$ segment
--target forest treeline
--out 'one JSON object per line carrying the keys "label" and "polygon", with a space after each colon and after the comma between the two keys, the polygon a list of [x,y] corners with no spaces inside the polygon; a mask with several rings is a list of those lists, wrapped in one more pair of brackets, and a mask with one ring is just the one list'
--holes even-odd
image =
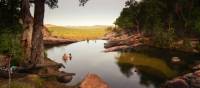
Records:
{"label": "forest treeline", "polygon": [[124,31],[128,33],[142,33],[145,35],[153,37],[154,41],[160,46],[165,45],[167,45],[178,39],[183,38],[181,39],[195,38],[199,38],[200,36],[200,0],[139,0],[141,1],[135,0],[128,0],[120,15],[116,20],[114,24],[118,26],[118,31]]}
{"label": "forest treeline", "polygon": [[118,17],[115,23],[117,25],[121,28],[122,28],[129,31],[135,31],[144,32],[150,34],[152,34],[157,31],[164,31],[166,32],[171,30],[174,31],[177,36],[185,37],[186,36],[199,36],[200,34],[200,1],[198,0],[144,0],[140,1],[130,0],[126,2],[126,6],[121,13],[120,17]]}
{"label": "forest treeline", "polygon": [[12,62],[15,64],[19,62],[21,58],[22,54],[20,43],[20,35],[22,32],[22,27],[19,21],[20,15],[20,0],[0,0],[0,54],[10,54],[12,53],[14,57],[13,56]]}

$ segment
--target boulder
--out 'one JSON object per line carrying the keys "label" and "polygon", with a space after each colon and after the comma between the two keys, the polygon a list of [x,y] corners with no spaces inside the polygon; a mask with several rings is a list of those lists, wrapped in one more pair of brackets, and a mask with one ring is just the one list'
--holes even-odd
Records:
{"label": "boulder", "polygon": [[84,79],[81,84],[80,87],[81,88],[110,88],[98,75],[92,74],[88,74]]}
{"label": "boulder", "polygon": [[195,73],[189,73],[180,77],[179,77],[167,82],[164,87],[165,88],[200,88],[200,70],[198,71],[193,72]]}
{"label": "boulder", "polygon": [[73,40],[61,38],[49,37],[44,37],[43,40],[44,40],[44,44],[47,45],[55,45],[68,44],[73,43],[78,41],[74,40]]}
{"label": "boulder", "polygon": [[200,70],[200,64],[197,65],[192,68],[192,69],[196,71],[196,70]]}
{"label": "boulder", "polygon": [[191,77],[189,81],[192,88],[200,88],[200,70],[195,72],[194,72],[192,77]]}
{"label": "boulder", "polygon": [[180,79],[178,78],[167,82],[164,88],[189,88],[189,86],[187,82],[183,79]]}
{"label": "boulder", "polygon": [[108,47],[105,51],[104,49],[104,52],[111,52],[115,51],[124,50],[130,48],[130,47],[126,45],[122,45],[120,46],[116,46],[109,48]]}
{"label": "boulder", "polygon": [[60,76],[56,79],[60,82],[63,83],[69,83],[72,79],[74,77],[70,76]]}

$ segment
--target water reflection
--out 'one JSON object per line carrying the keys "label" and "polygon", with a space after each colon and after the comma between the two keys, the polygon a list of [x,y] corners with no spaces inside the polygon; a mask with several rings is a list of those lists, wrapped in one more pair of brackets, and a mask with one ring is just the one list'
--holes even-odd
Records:
{"label": "water reflection", "polygon": [[132,70],[134,66],[131,64],[121,63],[117,63],[119,67],[121,72],[128,78],[132,76],[134,74]]}
{"label": "water reflection", "polygon": [[[68,72],[72,72],[76,73],[76,74],[73,80],[68,84],[66,85],[75,85],[80,82],[84,77],[86,74],[90,73],[94,73],[98,75],[107,83],[113,88],[160,88],[159,86],[166,81],[166,80],[178,75],[182,74],[183,72],[187,72],[188,70],[194,62],[196,62],[197,58],[199,58],[199,55],[185,55],[187,54],[182,55],[178,53],[174,53],[167,51],[148,49],[148,51],[140,52],[114,52],[106,53],[102,52],[104,49],[104,43],[106,43],[106,41],[100,40],[94,41],[96,40],[85,41],[72,44],[60,46],[51,48],[47,50],[48,57],[57,62],[62,63],[64,64],[66,68],[62,68],[61,70]],[[69,52],[73,54],[73,58],[70,62],[68,60],[66,64],[62,59],[63,55]],[[170,62],[172,57],[174,57],[175,56],[179,57],[182,59],[183,63],[179,64],[176,65]]]}
{"label": "water reflection", "polygon": [[[189,71],[196,60],[197,62],[199,58],[199,55],[197,54],[189,54],[181,53],[185,55],[177,54],[175,55],[182,58],[182,63],[177,64],[171,63],[169,57],[174,55],[176,54],[172,53],[169,54],[169,51],[162,51],[162,55],[158,54],[159,55],[155,55],[155,51],[150,50],[152,52],[147,54],[148,51],[140,52],[122,52],[118,53],[118,56],[114,57],[117,59],[117,63],[121,71],[125,76],[129,78],[130,77],[133,75],[134,75],[132,70],[135,68],[135,73],[136,71],[139,76],[140,74],[140,84],[143,85],[147,86],[147,87],[152,84],[156,87],[154,88],[160,88],[160,87],[165,81],[174,77],[185,73]],[[166,55],[168,56],[163,56]],[[184,56],[186,57],[183,57]]]}

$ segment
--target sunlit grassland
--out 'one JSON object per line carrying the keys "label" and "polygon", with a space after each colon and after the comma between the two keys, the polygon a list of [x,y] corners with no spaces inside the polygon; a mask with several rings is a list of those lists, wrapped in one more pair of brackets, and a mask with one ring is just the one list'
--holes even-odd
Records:
{"label": "sunlit grassland", "polygon": [[85,26],[69,27],[65,27],[56,26],[52,27],[48,27],[48,29],[52,36],[64,38],[74,40],[81,40],[92,39],[96,39],[102,37],[103,37],[106,32],[106,28],[108,27],[104,26]]}

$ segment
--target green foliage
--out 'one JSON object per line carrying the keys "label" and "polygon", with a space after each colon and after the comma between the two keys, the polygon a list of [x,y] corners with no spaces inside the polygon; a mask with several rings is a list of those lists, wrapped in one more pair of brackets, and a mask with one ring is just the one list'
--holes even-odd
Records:
{"label": "green foliage", "polygon": [[110,26],[111,27],[107,27],[106,30],[108,32],[118,32],[122,31],[122,29],[118,27],[114,27]]}
{"label": "green foliage", "polygon": [[132,17],[131,13],[128,13],[132,11],[128,11],[131,9],[127,8],[124,8],[122,14],[121,12],[121,16],[116,20],[115,24],[116,24],[121,27],[125,29],[132,28],[134,24],[132,21],[131,17]]}
{"label": "green foliage", "polygon": [[[7,32],[5,31],[3,32],[1,32],[0,35],[0,54],[11,54],[13,55],[12,60],[12,65],[18,65],[20,63],[22,56],[22,52],[21,48],[22,50],[20,43],[20,34],[15,32],[13,34],[12,30],[11,32],[7,31]],[[7,29],[10,30],[12,29]]]}
{"label": "green foliage", "polygon": [[176,37],[173,29],[171,29],[167,31],[159,30],[155,31],[154,35],[155,35],[153,38],[153,43],[156,45],[154,46],[161,47],[172,47],[172,45],[171,45],[174,41]]}
{"label": "green foliage", "polygon": [[158,24],[156,24],[152,27],[153,29],[153,36],[154,34],[153,39],[153,44],[155,44],[155,46],[160,47],[172,47],[172,45],[171,45],[174,41],[176,37],[176,35],[173,27],[172,24],[171,26],[172,22],[171,20],[169,24],[170,24],[170,25],[168,29],[166,30],[163,29],[163,25],[164,26],[159,20],[157,23]]}
{"label": "green foliage", "polygon": [[136,30],[138,26],[141,32],[145,32],[144,31],[147,33],[154,34],[156,30],[155,31],[155,27],[160,26],[163,31],[168,30],[170,25],[173,25],[174,31],[177,36],[182,36],[180,37],[189,36],[200,36],[200,1],[198,0],[151,0],[143,0],[139,2],[138,2],[135,0],[129,0],[126,2],[126,6],[122,11],[119,17],[116,19],[115,24],[117,25],[126,31],[127,30]]}
{"label": "green foliage", "polygon": [[0,20],[1,18],[0,23],[0,28],[4,28],[0,30],[2,30],[8,28],[8,29],[12,29],[13,25],[17,25],[18,24],[19,16],[19,12],[20,8],[19,10],[20,4],[20,0],[0,0]]}
{"label": "green foliage", "polygon": [[186,50],[192,50],[192,46],[190,41],[188,39],[184,39],[183,41],[183,45],[180,47]]}
{"label": "green foliage", "polygon": [[19,64],[22,57],[21,58],[22,53],[21,55],[20,38],[20,34],[22,30],[20,23],[19,25],[20,7],[20,0],[0,0],[0,32],[0,54],[11,54],[13,55],[12,59],[12,63],[13,65],[17,65]]}
{"label": "green foliage", "polygon": [[58,4],[58,0],[46,0],[46,2],[45,2],[49,7],[53,9],[53,8],[57,8],[58,7],[57,2]]}

